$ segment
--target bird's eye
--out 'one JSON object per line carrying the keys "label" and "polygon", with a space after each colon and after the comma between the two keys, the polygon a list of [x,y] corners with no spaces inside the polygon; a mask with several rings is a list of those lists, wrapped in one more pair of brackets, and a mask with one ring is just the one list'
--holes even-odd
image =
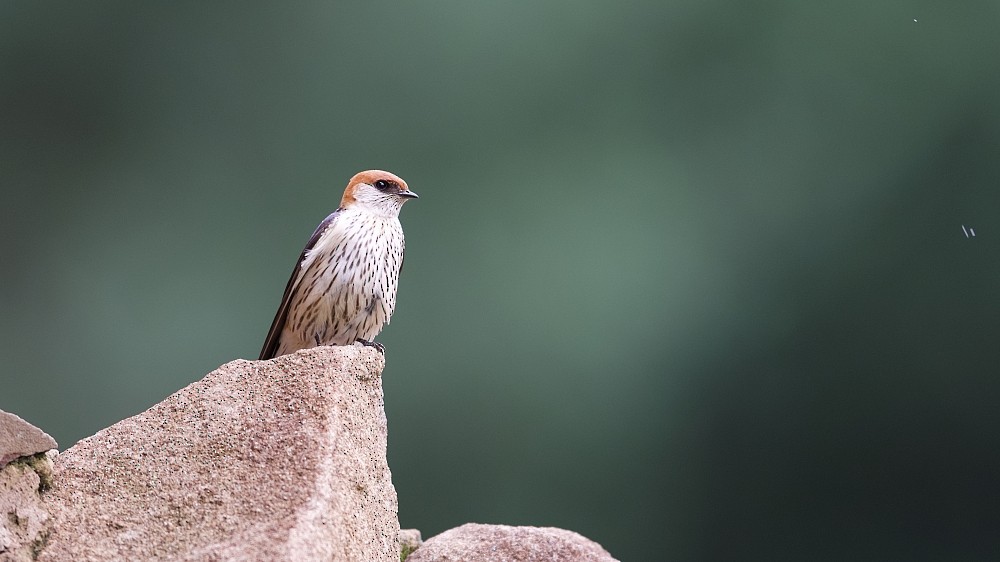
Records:
{"label": "bird's eye", "polygon": [[374,185],[378,190],[383,191],[387,190],[391,187],[391,183],[385,180],[377,180]]}

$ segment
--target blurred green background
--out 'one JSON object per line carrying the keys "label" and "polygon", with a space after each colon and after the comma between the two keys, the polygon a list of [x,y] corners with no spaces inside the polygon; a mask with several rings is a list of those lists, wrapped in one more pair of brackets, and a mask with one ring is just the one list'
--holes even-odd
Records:
{"label": "blurred green background", "polygon": [[336,206],[349,176],[365,168],[383,168],[401,175],[421,197],[401,213],[409,245],[396,314],[380,338],[388,348],[384,385],[390,434],[389,455],[403,526],[420,528],[425,538],[468,521],[565,527],[593,538],[622,560],[981,559],[1000,553],[1000,413],[997,218],[1000,207],[1000,2],[617,2],[596,0],[484,3],[451,1],[413,3],[0,2],[0,352],[0,405],[49,431],[63,447],[146,408],[228,360],[256,357],[297,254],[317,223]]}

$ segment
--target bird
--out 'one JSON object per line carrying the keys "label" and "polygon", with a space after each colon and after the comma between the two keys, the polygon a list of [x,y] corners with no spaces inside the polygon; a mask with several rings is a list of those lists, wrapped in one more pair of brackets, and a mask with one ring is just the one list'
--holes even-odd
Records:
{"label": "bird", "polygon": [[352,345],[356,343],[373,347],[384,354],[384,345],[373,341],[390,319],[395,307],[398,281],[405,254],[404,234],[398,216],[404,202],[418,197],[399,176],[380,170],[367,170],[354,175],[349,181],[338,208],[322,221],[307,242],[293,270],[259,356],[263,360],[322,345]]}

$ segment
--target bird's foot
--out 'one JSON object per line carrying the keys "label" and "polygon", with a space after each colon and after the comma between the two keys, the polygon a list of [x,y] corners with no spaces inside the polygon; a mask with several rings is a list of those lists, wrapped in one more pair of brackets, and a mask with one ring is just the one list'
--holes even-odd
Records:
{"label": "bird's foot", "polygon": [[360,338],[356,338],[356,343],[360,343],[364,346],[373,347],[379,351],[380,353],[384,355],[385,349],[384,345],[378,342],[371,341]]}

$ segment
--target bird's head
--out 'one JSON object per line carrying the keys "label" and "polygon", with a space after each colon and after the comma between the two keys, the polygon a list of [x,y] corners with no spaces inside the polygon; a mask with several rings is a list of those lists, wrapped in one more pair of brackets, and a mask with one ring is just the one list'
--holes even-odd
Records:
{"label": "bird's head", "polygon": [[391,173],[379,170],[368,170],[357,174],[351,179],[344,193],[340,207],[347,209],[353,208],[387,216],[397,216],[403,204],[409,199],[419,197],[416,193],[409,190],[405,181]]}

